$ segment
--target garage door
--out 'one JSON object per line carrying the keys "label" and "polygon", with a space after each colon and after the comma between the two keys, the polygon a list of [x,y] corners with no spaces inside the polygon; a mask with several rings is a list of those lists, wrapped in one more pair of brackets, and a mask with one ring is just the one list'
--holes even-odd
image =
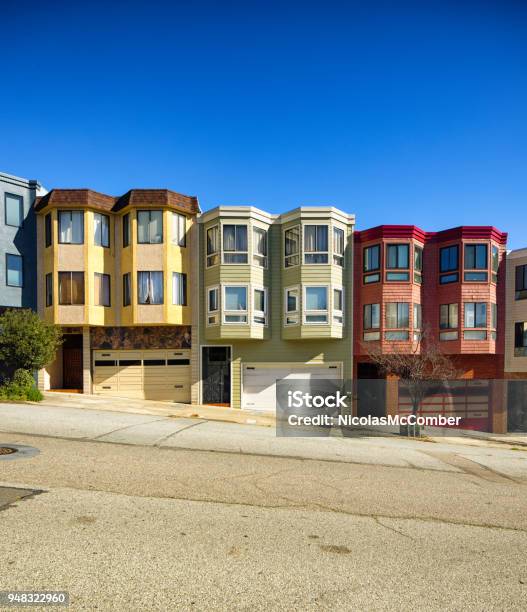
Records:
{"label": "garage door", "polygon": [[93,385],[94,393],[134,398],[180,402],[185,403],[190,403],[190,348],[179,350],[153,350],[135,351],[131,350],[109,351],[93,351]]}
{"label": "garage door", "polygon": [[308,380],[333,380],[341,378],[341,365],[333,363],[321,364],[306,364],[298,363],[281,366],[277,364],[248,364],[242,366],[242,408],[266,411],[276,411],[276,381],[282,379],[291,380],[295,379]]}

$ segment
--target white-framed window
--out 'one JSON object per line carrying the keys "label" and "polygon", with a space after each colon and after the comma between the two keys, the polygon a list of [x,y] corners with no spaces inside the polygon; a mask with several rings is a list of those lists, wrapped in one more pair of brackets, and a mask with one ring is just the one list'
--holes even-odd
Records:
{"label": "white-framed window", "polygon": [[222,227],[222,242],[223,264],[248,264],[248,258],[247,225],[243,224],[224,224]]}
{"label": "white-framed window", "polygon": [[187,274],[178,272],[173,272],[172,281],[172,301],[173,305],[187,306]]}
{"label": "white-framed window", "polygon": [[96,246],[109,247],[110,245],[110,240],[109,236],[110,230],[110,221],[108,216],[100,213],[94,213],[94,243]]}
{"label": "white-framed window", "polygon": [[59,211],[58,214],[59,236],[59,243],[64,244],[83,244],[84,240],[84,211]]}
{"label": "white-framed window", "polygon": [[284,319],[285,325],[297,325],[299,322],[299,306],[300,290],[298,286],[285,288],[284,293]]}
{"label": "white-framed window", "polygon": [[329,251],[328,234],[328,225],[318,225],[304,224],[304,264],[327,264],[329,260],[328,249]]}
{"label": "white-framed window", "polygon": [[247,285],[224,285],[223,290],[223,322],[227,324],[246,324],[248,321],[247,311],[248,313],[248,302],[247,297],[248,289]]}
{"label": "white-framed window", "polygon": [[333,287],[333,322],[339,325],[343,325],[344,313],[344,293],[342,287]]}
{"label": "white-framed window", "polygon": [[254,287],[253,290],[253,322],[257,324],[263,325],[267,325],[267,314],[268,308],[267,289],[263,287]]}
{"label": "white-framed window", "polygon": [[338,227],[333,227],[333,263],[342,267],[344,266],[344,239],[345,235],[344,230]]}
{"label": "white-framed window", "polygon": [[328,324],[328,291],[329,287],[326,285],[306,285],[304,288],[304,323],[309,324]]}
{"label": "white-framed window", "polygon": [[289,228],[284,231],[284,267],[287,268],[299,265],[300,261],[300,226],[299,225]]}
{"label": "white-framed window", "polygon": [[219,311],[220,307],[219,300],[220,294],[218,286],[207,288],[207,325],[215,325],[219,323]]}
{"label": "white-framed window", "polygon": [[258,227],[253,227],[253,264],[267,269],[268,244],[267,239],[268,233],[265,229]]}
{"label": "white-framed window", "polygon": [[219,226],[215,225],[207,229],[206,234],[206,266],[211,267],[219,263]]}
{"label": "white-framed window", "polygon": [[182,247],[186,247],[186,223],[187,221],[186,216],[172,211],[172,243]]}

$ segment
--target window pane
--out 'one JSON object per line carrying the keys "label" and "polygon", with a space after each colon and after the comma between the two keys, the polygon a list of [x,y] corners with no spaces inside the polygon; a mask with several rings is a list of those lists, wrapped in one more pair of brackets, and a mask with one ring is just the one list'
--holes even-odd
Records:
{"label": "window pane", "polygon": [[210,312],[214,312],[218,310],[218,289],[214,288],[214,289],[209,290],[208,297],[208,311]]}
{"label": "window pane", "polygon": [[307,252],[312,252],[316,251],[316,226],[310,225],[304,226],[304,250]]}
{"label": "window pane", "polygon": [[296,226],[285,231],[284,238],[285,268],[299,264],[300,236],[300,228]]}
{"label": "window pane", "polygon": [[6,260],[7,268],[6,281],[7,279],[7,285],[17,287],[23,287],[23,258],[20,256],[7,254]]}
{"label": "window pane", "polygon": [[486,319],[487,311],[487,303],[476,303],[475,307],[476,317],[476,322],[475,327],[486,327],[487,323],[487,317]]}
{"label": "window pane", "polygon": [[247,251],[248,246],[247,237],[247,226],[241,225],[236,226],[236,250],[244,252]]}
{"label": "window pane", "polygon": [[306,310],[327,310],[327,287],[306,287]]}
{"label": "window pane", "polygon": [[409,245],[398,245],[397,249],[398,253],[398,267],[404,269],[409,268]]}
{"label": "window pane", "polygon": [[343,255],[344,251],[344,231],[339,228],[334,228],[334,252],[339,255]]}
{"label": "window pane", "polygon": [[475,327],[475,304],[473,303],[465,303],[465,327]]}
{"label": "window pane", "polygon": [[131,302],[131,277],[130,273],[123,274],[123,306],[128,306]]}
{"label": "window pane", "polygon": [[71,272],[71,303],[74,304],[80,305],[84,304],[85,299],[84,296],[84,272]]}
{"label": "window pane", "polygon": [[[219,245],[218,244],[219,229],[217,225],[213,227],[208,229],[207,232],[207,255],[212,255],[218,252]],[[208,265],[212,265],[217,262],[210,257],[207,262]]]}
{"label": "window pane", "polygon": [[388,245],[387,250],[387,267],[390,268],[396,268],[397,266],[397,246],[395,245]]}
{"label": "window pane", "polygon": [[53,277],[51,273],[47,273],[49,274],[46,274],[46,306],[51,306],[53,302]]}
{"label": "window pane", "polygon": [[386,311],[385,315],[386,321],[386,328],[397,328],[397,303],[386,303]]}
{"label": "window pane", "polygon": [[450,304],[449,307],[449,312],[450,324],[451,328],[457,328],[459,323],[458,320],[459,319],[458,314],[458,305],[457,303],[455,304]]}
{"label": "window pane", "polygon": [[150,240],[149,240],[151,244],[157,244],[162,243],[163,235],[163,228],[162,211],[150,211],[150,221],[149,232]]}
{"label": "window pane", "polygon": [[449,327],[449,306],[448,304],[444,304],[440,306],[440,328],[443,329],[448,329]]}
{"label": "window pane", "polygon": [[414,269],[419,272],[422,271],[422,256],[423,252],[422,248],[415,246],[414,249]]}
{"label": "window pane", "polygon": [[409,303],[397,303],[398,328],[404,328],[409,327]]}
{"label": "window pane", "polygon": [[239,310],[243,311],[247,310],[247,287],[225,287],[225,310],[230,311],[234,311]]}
{"label": "window pane", "polygon": [[298,310],[298,290],[294,289],[295,290],[288,290],[287,293],[287,312],[294,312]]}
{"label": "window pane", "polygon": [[451,245],[453,246],[445,247],[440,249],[440,271],[443,272],[453,271],[458,269],[458,245]]}
{"label": "window pane", "polygon": [[224,251],[234,251],[236,244],[236,234],[234,225],[223,225],[223,247]]}
{"label": "window pane", "polygon": [[487,245],[477,245],[476,248],[476,261],[475,261],[477,269],[487,269]]}
{"label": "window pane", "polygon": [[370,247],[366,247],[364,250],[364,255],[363,268],[364,272],[378,270],[380,266],[380,245],[375,245]]}
{"label": "window pane", "polygon": [[328,251],[328,226],[324,225],[316,226],[317,234],[317,238],[316,251]]}
{"label": "window pane", "polygon": [[380,326],[380,304],[372,304],[371,307],[371,318],[372,328],[379,328]]}
{"label": "window pane", "polygon": [[334,300],[333,309],[338,311],[342,311],[343,310],[342,299],[342,290],[338,289],[334,289]]}
{"label": "window pane", "polygon": [[254,292],[254,310],[257,311],[261,312],[265,312],[265,293],[264,291],[259,289],[255,289]]}
{"label": "window pane", "polygon": [[23,198],[20,196],[5,193],[5,224],[18,227],[22,226],[23,218]]}
{"label": "window pane", "polygon": [[81,211],[74,211],[70,213],[71,215],[71,244],[82,244],[84,241],[84,213]]}
{"label": "window pane", "polygon": [[254,246],[253,244],[254,251],[257,255],[266,256],[267,254],[267,232],[260,228],[254,228],[253,233],[253,238]]}
{"label": "window pane", "polygon": [[125,247],[129,246],[130,240],[130,216],[128,212],[127,214],[123,216],[123,247]]}
{"label": "window pane", "polygon": [[493,272],[497,273],[499,268],[499,251],[498,247],[494,246],[492,246],[492,268]]}
{"label": "window pane", "polygon": [[172,215],[172,243],[182,246],[186,246],[186,216],[173,212]]}
{"label": "window pane", "polygon": [[186,279],[186,274],[182,273],[175,272],[173,275],[173,305],[186,305],[187,300],[186,299],[187,286]]}
{"label": "window pane", "polygon": [[137,239],[139,243],[147,243],[149,239],[149,215],[148,211],[137,211],[137,231],[138,235]]}
{"label": "window pane", "polygon": [[59,241],[62,243],[70,243],[72,238],[72,228],[71,213],[64,211],[59,211]]}

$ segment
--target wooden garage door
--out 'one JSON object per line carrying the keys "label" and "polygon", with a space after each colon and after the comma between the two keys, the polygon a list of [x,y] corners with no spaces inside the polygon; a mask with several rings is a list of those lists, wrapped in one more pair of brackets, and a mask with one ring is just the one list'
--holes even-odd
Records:
{"label": "wooden garage door", "polygon": [[155,350],[135,351],[131,350],[109,351],[99,350],[93,352],[93,385],[94,393],[142,399],[173,401],[185,403],[190,403],[190,349],[176,349],[172,350]]}
{"label": "wooden garage door", "polygon": [[276,411],[276,380],[304,380],[335,380],[341,377],[341,365],[333,363],[293,363],[281,365],[280,363],[270,364],[263,364],[253,363],[243,365],[242,378],[242,408],[254,410],[271,411]]}

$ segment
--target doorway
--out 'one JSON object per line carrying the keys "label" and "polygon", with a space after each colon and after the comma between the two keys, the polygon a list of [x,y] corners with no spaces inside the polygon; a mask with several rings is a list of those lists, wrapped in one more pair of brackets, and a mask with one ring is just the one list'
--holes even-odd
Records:
{"label": "doorway", "polygon": [[202,346],[202,403],[207,404],[226,406],[230,406],[231,398],[231,347],[227,346]]}
{"label": "doorway", "polygon": [[70,390],[83,390],[83,365],[82,334],[65,334],[62,348],[63,370],[63,381],[62,388]]}

